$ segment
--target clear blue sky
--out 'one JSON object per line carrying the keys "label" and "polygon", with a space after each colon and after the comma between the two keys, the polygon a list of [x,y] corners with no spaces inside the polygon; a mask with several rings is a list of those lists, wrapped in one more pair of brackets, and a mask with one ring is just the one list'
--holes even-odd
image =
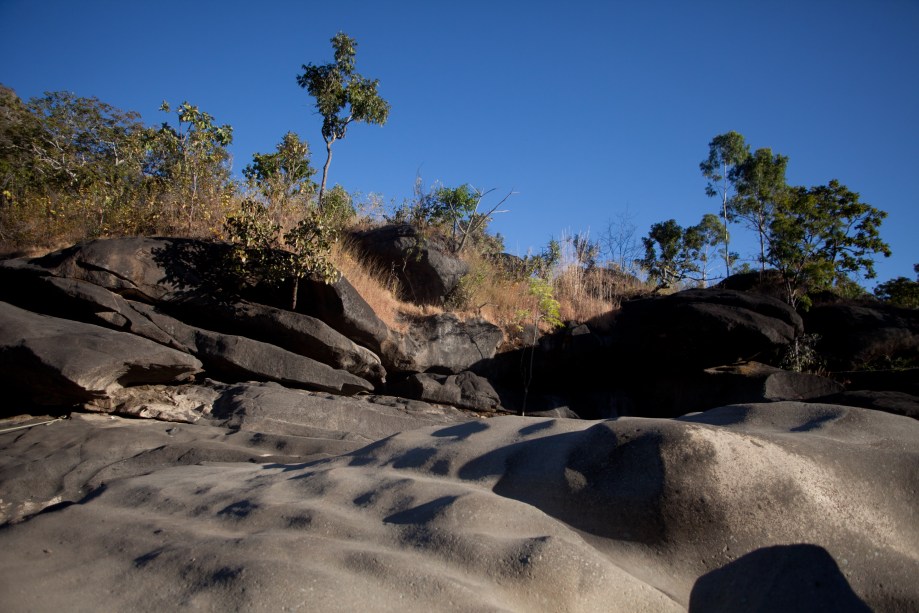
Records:
{"label": "clear blue sky", "polygon": [[[0,0],[0,80],[26,99],[46,91],[67,90],[140,113],[150,125],[170,118],[156,110],[162,100],[192,102],[234,128],[234,168],[238,173],[256,151],[270,152],[286,131],[293,130],[312,144],[315,165],[320,168],[325,154],[312,99],[295,84],[302,64],[331,62],[330,37],[341,30],[358,40],[357,67],[363,75],[380,79],[380,92],[393,106],[385,127],[355,125],[335,148],[329,179],[351,191],[380,193],[387,201],[409,197],[417,172],[426,180],[519,192],[491,227],[505,236],[509,252],[539,250],[553,235],[589,230],[594,238],[627,206],[642,236],[653,222],[674,218],[685,227],[719,208],[715,199],[706,198],[699,167],[712,136],[735,129],[755,148],[766,147],[790,157],[788,177],[791,184],[818,185],[835,178],[890,215],[881,229],[895,256],[878,262],[878,280],[913,275],[912,265],[919,261],[919,3],[915,0],[637,1],[501,2],[369,1],[333,2],[177,2]],[[735,244],[747,255],[754,250],[752,235],[734,227]]]}

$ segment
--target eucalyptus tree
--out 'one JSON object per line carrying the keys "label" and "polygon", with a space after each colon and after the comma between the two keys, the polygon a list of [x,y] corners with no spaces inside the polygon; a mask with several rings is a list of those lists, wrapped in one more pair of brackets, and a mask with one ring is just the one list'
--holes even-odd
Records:
{"label": "eucalyptus tree", "polygon": [[757,233],[760,247],[759,257],[762,271],[766,269],[769,228],[775,208],[787,196],[788,188],[785,177],[788,160],[786,156],[775,154],[768,148],[762,148],[757,150],[733,171],[736,193],[728,202],[727,211],[730,222],[738,220]]}
{"label": "eucalyptus tree", "polygon": [[297,83],[315,98],[316,109],[323,118],[322,135],[326,145],[327,157],[323,167],[318,200],[321,209],[332,153],[332,146],[336,141],[344,138],[351,122],[362,122],[370,124],[385,125],[391,107],[377,92],[379,81],[366,78],[355,71],[356,40],[340,32],[330,40],[334,51],[335,62],[322,65],[302,65],[303,73],[297,76]]}
{"label": "eucalyptus tree", "polygon": [[732,256],[729,246],[730,239],[728,231],[729,215],[729,202],[736,191],[735,187],[738,177],[739,168],[750,156],[749,148],[743,136],[737,132],[731,131],[714,137],[709,144],[709,155],[707,159],[700,163],[700,169],[708,182],[706,186],[706,194],[710,197],[720,196],[722,203],[721,215],[723,224],[722,242],[726,276],[731,274]]}
{"label": "eucalyptus tree", "polygon": [[709,279],[709,275],[711,255],[711,249],[721,244],[725,244],[729,237],[727,228],[716,215],[709,213],[704,215],[699,224],[686,228],[683,239],[689,258],[694,262],[699,281],[703,287],[707,286]]}

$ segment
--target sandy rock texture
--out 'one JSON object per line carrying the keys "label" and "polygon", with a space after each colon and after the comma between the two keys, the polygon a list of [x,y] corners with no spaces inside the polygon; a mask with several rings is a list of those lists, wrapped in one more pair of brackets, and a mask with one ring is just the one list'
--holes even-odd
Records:
{"label": "sandy rock texture", "polygon": [[36,496],[62,499],[40,513],[0,528],[0,588],[7,610],[170,610],[195,607],[208,610],[589,611],[775,610],[910,611],[919,608],[919,445],[919,423],[906,417],[835,405],[778,402],[729,406],[677,419],[625,418],[602,421],[512,417],[424,424],[330,456],[315,455],[315,436],[267,435],[245,429],[88,416],[2,435],[1,492],[24,496],[22,471],[42,471],[49,488]]}

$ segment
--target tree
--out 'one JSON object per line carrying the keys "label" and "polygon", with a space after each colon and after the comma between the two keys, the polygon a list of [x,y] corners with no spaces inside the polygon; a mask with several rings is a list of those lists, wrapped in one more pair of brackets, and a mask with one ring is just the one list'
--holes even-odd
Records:
{"label": "tree", "polygon": [[686,234],[684,230],[673,218],[666,221],[653,224],[647,237],[642,239],[645,250],[645,257],[641,260],[642,264],[648,271],[649,280],[656,281],[659,289],[672,287],[692,274],[698,272],[698,268],[693,260],[690,247],[686,242]]}
{"label": "tree", "polygon": [[919,264],[914,264],[914,270],[917,276],[915,281],[902,276],[890,280],[880,284],[875,288],[874,293],[879,299],[894,305],[904,308],[919,309]]}
{"label": "tree", "polygon": [[700,163],[700,169],[708,182],[706,186],[706,194],[710,197],[721,196],[723,229],[722,240],[726,276],[731,275],[732,255],[729,249],[729,238],[728,230],[729,214],[728,205],[736,190],[735,186],[739,176],[739,170],[750,156],[749,148],[742,135],[733,131],[715,137],[709,144],[709,155],[707,159]]}
{"label": "tree", "polygon": [[[146,147],[145,174],[159,181],[164,192],[172,192],[173,199],[177,201],[176,215],[183,215],[187,231],[192,231],[196,222],[205,220],[209,215],[209,208],[218,204],[231,188],[229,146],[232,142],[232,126],[215,124],[214,117],[185,101],[175,110],[179,124],[175,127],[164,121],[158,129],[148,129],[146,136]],[[160,110],[167,113],[173,111],[167,101],[163,101]]]}
{"label": "tree", "polygon": [[232,257],[227,271],[235,276],[240,285],[255,284],[262,281],[277,286],[289,282],[291,289],[290,311],[296,309],[300,279],[310,275],[319,278],[328,284],[336,282],[340,276],[331,261],[331,252],[338,239],[338,230],[328,223],[321,212],[314,208],[306,211],[303,218],[295,227],[286,232],[277,224],[270,220],[266,207],[261,203],[251,200],[245,200],[239,212],[226,218],[225,229],[233,246]]}
{"label": "tree", "polygon": [[10,88],[0,87],[0,238],[8,243],[18,245],[47,243],[62,239],[72,240],[120,231],[119,225],[128,218],[123,209],[132,202],[143,182],[141,163],[143,148],[140,137],[144,129],[136,113],[122,111],[95,98],[83,98],[69,92],[49,92],[23,103]]}
{"label": "tree", "polygon": [[776,205],[786,197],[787,187],[785,177],[788,157],[777,154],[773,155],[771,149],[763,148],[758,150],[734,170],[736,194],[728,203],[728,220],[733,221],[740,220],[751,229],[757,232],[760,245],[760,257],[761,271],[765,271],[767,260],[767,243],[769,228]]}
{"label": "tree", "polygon": [[353,122],[384,125],[388,117],[390,106],[377,92],[379,81],[365,78],[355,71],[356,41],[340,31],[331,41],[335,59],[334,63],[317,66],[312,64],[302,65],[303,73],[297,77],[297,83],[315,98],[317,111],[323,116],[322,135],[326,145],[327,157],[323,168],[319,192],[319,206],[322,207],[328,172],[332,156],[332,144],[345,137],[348,126]]}
{"label": "tree", "polygon": [[710,213],[704,215],[700,223],[685,230],[683,238],[688,257],[695,263],[696,271],[699,275],[698,279],[703,287],[707,285],[709,278],[710,249],[729,240],[729,235],[725,226],[716,215]]}
{"label": "tree", "polygon": [[308,198],[313,192],[315,187],[312,178],[316,171],[310,165],[310,153],[308,143],[301,140],[295,132],[287,132],[277,146],[275,152],[266,154],[256,153],[252,156],[252,163],[243,169],[243,173],[250,185],[259,190],[270,203],[282,206],[292,199],[301,197]]}
{"label": "tree", "polygon": [[848,274],[864,273],[865,278],[875,277],[873,255],[880,253],[888,257],[891,253],[889,246],[879,236],[879,226],[887,214],[860,200],[859,194],[851,191],[834,179],[827,185],[808,188],[798,187],[788,190],[785,197],[775,202],[767,232],[768,262],[781,273],[785,287],[787,301],[794,306],[801,300],[803,287],[813,290],[844,284]]}

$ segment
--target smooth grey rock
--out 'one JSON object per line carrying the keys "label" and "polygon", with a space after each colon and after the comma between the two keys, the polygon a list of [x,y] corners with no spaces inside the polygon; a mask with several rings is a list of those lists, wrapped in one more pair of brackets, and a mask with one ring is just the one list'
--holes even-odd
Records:
{"label": "smooth grey rock", "polygon": [[919,310],[898,308],[883,304],[857,304],[838,303],[813,306],[805,315],[806,332],[819,335],[817,350],[827,361],[829,367],[835,370],[862,370],[890,367],[901,360],[914,367],[919,365]]}
{"label": "smooth grey rock", "polygon": [[919,396],[912,395],[907,393],[895,391],[848,390],[819,399],[823,402],[841,405],[866,408],[919,419]]}
{"label": "smooth grey rock", "polygon": [[300,355],[325,363],[334,368],[344,370],[379,385],[384,382],[386,373],[378,356],[370,350],[355,343],[315,317],[270,306],[243,301],[228,303],[209,300],[196,300],[182,303],[178,310],[182,321],[218,332],[246,337],[274,345]]}
{"label": "smooth grey rock", "polygon": [[48,271],[37,266],[27,264],[23,266],[9,265],[0,265],[0,296],[5,301],[30,311],[61,318],[88,323],[135,334],[173,348],[180,348],[179,344],[132,308],[122,296],[88,281],[52,276]]}
{"label": "smooth grey rock", "polygon": [[348,395],[374,390],[372,383],[343,370],[335,369],[328,365],[270,344],[237,335],[224,334],[190,326],[157,310],[149,305],[135,304],[135,308],[201,360],[207,375],[213,378],[230,381],[273,381],[292,386]]}
{"label": "smooth grey rock", "polygon": [[[299,284],[297,311],[317,318],[357,344],[367,348],[382,357],[382,350],[390,336],[390,330],[343,275],[336,282],[329,284],[317,280],[303,279]],[[389,370],[389,365],[384,362],[384,366]]]}
{"label": "smooth grey rock", "polygon": [[104,396],[111,390],[130,385],[168,383],[186,380],[201,370],[202,363],[190,355],[131,334],[106,329],[98,326],[35,314],[6,303],[0,303],[0,377],[13,394],[35,404],[69,406]]}
{"label": "smooth grey rock", "polygon": [[243,383],[229,386],[215,403],[209,418],[226,427],[245,431],[370,442],[375,441],[398,432],[431,425],[459,423],[470,420],[470,416],[456,409],[432,406],[426,403],[397,398],[374,396],[346,397],[286,388],[274,383]]}
{"label": "smooth grey rock", "polygon": [[411,324],[407,332],[403,334],[385,354],[387,359],[393,364],[393,369],[404,372],[424,372],[429,371],[447,374],[455,374],[469,369],[476,363],[492,358],[503,339],[503,333],[497,326],[479,318],[462,321],[454,314],[444,313],[427,317]]}
{"label": "smooth grey rock", "polygon": [[467,371],[456,375],[441,375],[433,373],[417,373],[411,375],[392,389],[401,396],[427,402],[450,405],[482,412],[494,412],[500,408],[501,400],[491,384],[484,378]]}

